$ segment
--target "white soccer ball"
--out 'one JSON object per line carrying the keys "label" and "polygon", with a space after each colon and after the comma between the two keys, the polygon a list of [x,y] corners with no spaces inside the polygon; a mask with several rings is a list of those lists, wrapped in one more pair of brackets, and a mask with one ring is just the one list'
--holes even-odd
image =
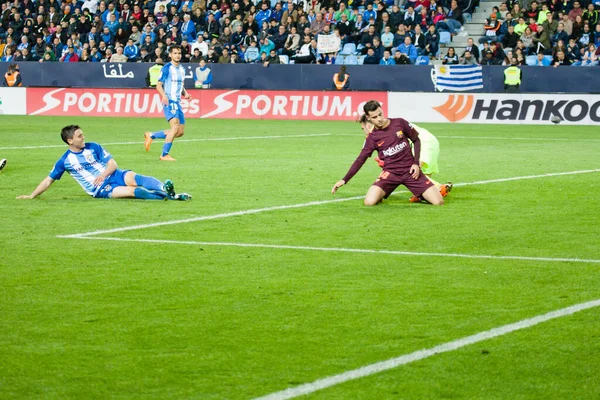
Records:
{"label": "white soccer ball", "polygon": [[555,115],[553,115],[550,120],[551,120],[551,122],[555,124],[559,124],[562,120],[559,116]]}

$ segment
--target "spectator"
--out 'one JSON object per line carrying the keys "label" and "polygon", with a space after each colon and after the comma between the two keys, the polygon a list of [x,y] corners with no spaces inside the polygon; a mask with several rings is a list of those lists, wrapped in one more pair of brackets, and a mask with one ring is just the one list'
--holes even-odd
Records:
{"label": "spectator", "polygon": [[380,61],[380,65],[395,65],[395,62],[391,56],[390,52],[387,48],[384,52],[383,58]]}
{"label": "spectator", "polygon": [[370,64],[371,65],[378,65],[380,61],[375,55],[374,52],[373,48],[368,48],[367,53],[367,55],[364,60],[363,63],[366,65]]}
{"label": "spectator", "polygon": [[[390,30],[390,26],[385,26],[384,31],[381,36],[381,41],[383,48],[390,51],[393,46],[394,39],[394,35]],[[423,35],[421,35],[424,43],[425,39]]]}
{"label": "spectator", "polygon": [[393,58],[396,65],[406,65],[410,64],[410,61],[406,55],[401,53],[400,51],[396,50]]}
{"label": "spectator", "polygon": [[534,52],[539,53],[541,50],[545,53],[549,53],[551,49],[551,45],[550,40],[548,33],[544,30],[543,26],[539,26],[537,34],[533,39],[534,44],[536,47]]}
{"label": "spectator", "polygon": [[465,50],[463,57],[460,58],[460,65],[478,65],[478,62],[469,50]]}
{"label": "spectator", "polygon": [[560,66],[569,66],[571,65],[569,61],[565,56],[564,52],[560,51],[558,51],[554,57],[553,60],[553,66],[556,68]]}
{"label": "spectator", "polygon": [[445,31],[453,33],[460,30],[462,31],[462,24],[463,20],[462,15],[462,11],[458,8],[458,4],[456,0],[452,0],[451,4],[451,8],[448,12],[443,21],[438,22],[436,25],[436,30],[441,31]]}
{"label": "spectator", "polygon": [[77,53],[76,54],[75,49],[73,45],[69,45],[68,48],[67,52],[61,57],[60,61],[63,62],[77,62],[79,61],[79,57]]}
{"label": "spectator", "polygon": [[568,14],[569,19],[570,19],[575,22],[577,16],[583,17],[583,10],[580,5],[580,1],[576,0],[573,3],[573,8]]}
{"label": "spectator", "polygon": [[422,34],[421,28],[418,24],[414,29],[414,34],[412,38],[412,41],[417,51],[417,55],[421,55],[425,49],[426,44],[425,35]]}
{"label": "spectator", "polygon": [[[430,58],[434,58],[438,54],[439,46],[439,36],[436,30],[434,25],[430,25],[426,34],[425,35],[425,48],[422,54],[430,56]],[[469,39],[471,43],[472,45],[472,39]]]}
{"label": "spectator", "polygon": [[[548,12],[546,21],[542,24],[544,28],[549,34],[552,37],[556,33],[558,29],[559,23],[558,21],[554,20],[553,16],[551,12]],[[564,29],[564,23],[563,25],[563,31]]]}
{"label": "spectator", "polygon": [[582,57],[582,60],[581,65],[584,66],[594,66],[598,65],[598,56],[596,53],[596,48],[594,44],[590,42],[587,49],[584,53]]}
{"label": "spectator", "polygon": [[333,87],[334,89],[339,91],[344,90],[349,90],[350,81],[350,77],[348,73],[346,71],[346,66],[342,66],[339,72],[334,74],[333,77]]}
{"label": "spectator", "polygon": [[578,41],[579,45],[583,47],[587,47],[590,43],[594,43],[593,33],[590,28],[589,24],[584,24],[583,27],[583,31],[582,31]]}
{"label": "spectator", "polygon": [[139,50],[137,46],[134,43],[133,39],[129,38],[127,42],[127,45],[124,50],[124,54],[127,58],[127,61],[132,62],[136,62],[138,58],[139,54]]}
{"label": "spectator", "polygon": [[573,21],[569,18],[568,14],[562,14],[562,16],[559,20],[559,22],[562,22],[564,26],[565,30],[570,37],[573,35]]}
{"label": "spectator", "polygon": [[84,48],[83,50],[82,48],[82,53],[79,59],[79,62],[91,62],[91,57],[90,52],[88,48]]}
{"label": "spectator", "polygon": [[[361,43],[362,47],[361,52],[362,54],[366,54],[369,48],[373,47],[373,40],[375,36],[375,27],[372,25],[370,25],[367,32],[363,33],[362,37],[361,38]],[[378,59],[377,64],[379,61]]]}
{"label": "spectator", "polygon": [[231,57],[228,49],[225,46],[222,51],[222,55],[219,57],[218,62],[220,64],[227,64],[231,63]]}
{"label": "spectator", "polygon": [[116,53],[111,55],[111,56],[108,60],[111,62],[123,63],[128,61],[128,56],[124,55],[124,51],[123,47],[119,46],[117,47],[116,48]]}
{"label": "spectator", "polygon": [[595,9],[594,4],[590,2],[586,11],[582,14],[582,18],[584,21],[588,21],[588,23],[592,26],[596,26],[600,21],[600,13],[596,10]]}
{"label": "spectator", "polygon": [[383,53],[384,49],[382,45],[381,47],[381,42],[379,36],[378,38],[377,36],[373,38],[373,45],[372,47],[374,51],[374,55],[378,58],[379,61],[383,56]]}
{"label": "spectator", "polygon": [[450,47],[448,50],[447,54],[445,55],[443,59],[442,64],[451,65],[459,64],[459,60],[458,55],[456,55],[454,47]]}
{"label": "spectator", "polygon": [[525,54],[528,54],[533,51],[534,43],[534,36],[531,30],[531,28],[527,27],[521,36],[520,39],[523,44],[523,46],[527,49],[527,53]]}
{"label": "spectator", "polygon": [[564,31],[564,26],[562,23],[558,23],[558,28],[554,35],[551,36],[551,45],[556,46],[558,42],[562,40],[564,44],[565,43],[568,43],[569,39],[569,35]]}
{"label": "spectator", "polygon": [[326,24],[321,13],[317,13],[315,19],[311,24],[311,34],[316,35],[322,32],[324,27]]}
{"label": "spectator", "polygon": [[505,51],[509,51],[514,49],[517,45],[518,40],[520,40],[520,36],[514,32],[514,27],[509,25],[508,30],[508,31],[504,36],[502,40],[503,47]]}
{"label": "spectator", "polygon": [[296,26],[292,26],[285,42],[284,46],[278,54],[285,54],[289,56],[295,55],[300,46],[300,35],[297,34]]}
{"label": "spectator", "polygon": [[195,24],[191,21],[191,16],[188,14],[184,14],[183,19],[183,23],[181,27],[181,34],[183,38],[189,42],[193,42],[196,37],[196,28]]}
{"label": "spectator", "polygon": [[399,46],[398,46],[397,50],[402,54],[406,55],[410,61],[411,64],[414,64],[418,55],[416,47],[411,43],[411,39],[410,36],[406,36],[404,40],[404,43]]}
{"label": "spectator", "polygon": [[[484,27],[485,31],[485,36],[479,39],[479,43],[483,43],[487,41],[489,42],[495,40],[501,25],[499,21],[497,20],[496,13],[492,13],[488,22]],[[514,33],[514,27],[513,30]]]}
{"label": "spectator", "polygon": [[570,38],[567,47],[567,58],[568,58],[571,65],[580,65],[581,61],[582,55],[578,46],[575,39],[574,38]]}
{"label": "spectator", "polygon": [[270,54],[270,50],[275,48],[275,46],[273,42],[267,37],[268,38],[261,39],[260,42],[260,48],[259,53],[261,53]]}
{"label": "spectator", "polygon": [[142,48],[140,51],[140,56],[137,62],[147,63],[152,62],[152,56],[146,48]]}
{"label": "spectator", "polygon": [[263,66],[267,67],[272,64],[280,64],[280,60],[278,55],[276,53],[275,49],[272,49],[268,57],[266,57],[266,61],[263,62]]}
{"label": "spectator", "polygon": [[495,57],[494,59],[494,55],[493,51],[489,50],[484,50],[483,53],[483,58],[481,62],[482,65],[490,66],[491,65],[500,65],[500,63]]}
{"label": "spectator", "polygon": [[[292,58],[296,64],[301,64],[316,63],[319,56],[317,50],[317,42],[306,35],[303,40],[304,43],[297,54],[294,56]],[[262,46],[261,51],[262,53]]]}
{"label": "spectator", "polygon": [[524,18],[522,17],[521,16],[518,20],[518,25],[517,23],[514,27],[514,32],[519,35],[521,36],[528,26],[525,22]]}
{"label": "spectator", "polygon": [[259,49],[258,49],[256,40],[252,40],[250,44],[247,48],[244,54],[244,58],[245,62],[250,63],[252,63],[256,61],[259,57]]}

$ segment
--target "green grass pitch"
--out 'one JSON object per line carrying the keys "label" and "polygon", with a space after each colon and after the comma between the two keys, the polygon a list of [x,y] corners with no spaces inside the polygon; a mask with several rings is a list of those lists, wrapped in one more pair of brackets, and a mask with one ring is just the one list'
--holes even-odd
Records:
{"label": "green grass pitch", "polygon": [[[159,162],[161,141],[145,153],[141,133],[166,128],[164,119],[51,118],[1,116],[0,157],[9,159],[0,181],[0,398],[89,399],[250,399],[461,338],[600,297],[600,225],[600,171],[544,177],[538,175],[600,169],[600,127],[422,124],[439,137],[441,149],[439,181],[479,184],[457,186],[442,207],[408,203],[408,193],[397,193],[378,207],[366,208],[359,199],[272,210],[268,208],[362,196],[380,171],[370,159],[357,176],[334,196],[329,193],[333,184],[343,176],[359,152],[364,139],[356,122],[189,120],[185,136],[172,147],[176,163]],[[594,308],[312,393],[306,399],[598,399],[600,395],[600,308]],[[31,193],[66,149],[59,137],[60,127],[75,122],[83,127],[87,140],[105,145],[121,168],[174,181],[177,190],[193,194],[192,202],[163,202],[90,199],[67,174],[37,200],[15,200],[15,196]],[[87,236],[97,241],[58,236],[266,208],[259,212]],[[346,251],[350,249],[420,252],[428,255]],[[453,258],[443,253],[491,258]],[[226,244],[258,244],[264,247],[235,247]],[[516,177],[520,179],[487,183],[481,182]]]}

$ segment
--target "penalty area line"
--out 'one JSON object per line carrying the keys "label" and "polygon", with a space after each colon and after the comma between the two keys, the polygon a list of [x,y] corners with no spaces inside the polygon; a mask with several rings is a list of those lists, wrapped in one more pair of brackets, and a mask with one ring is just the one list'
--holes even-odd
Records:
{"label": "penalty area line", "polygon": [[[76,234],[60,235],[57,237],[64,238],[77,238],[135,230],[178,224],[226,218],[247,215],[279,210],[299,208],[363,199],[364,195],[352,197],[318,201],[288,205],[276,206],[245,210],[240,211],[195,217],[183,219],[136,225],[110,229],[85,232]],[[599,169],[585,170],[564,172],[550,173],[536,175],[520,176],[479,181],[462,183],[456,183],[454,187],[489,184],[512,181],[543,178],[557,176],[573,175],[580,174],[600,172],[600,168]],[[406,191],[395,192],[391,195],[406,193]]]}
{"label": "penalty area line", "polygon": [[[321,134],[309,134],[287,135],[260,136],[236,137],[212,138],[181,139],[177,139],[177,142],[194,142],[217,141],[249,140],[274,139],[299,138],[320,137],[331,136],[330,132]],[[65,145],[52,145],[30,146],[0,147],[0,150],[9,150],[32,149],[61,148],[66,146]],[[143,145],[144,141],[131,141],[129,142],[122,142],[102,143],[102,146],[127,145]]]}
{"label": "penalty area line", "polygon": [[600,264],[600,259],[559,258],[551,257],[511,256],[485,255],[454,253],[422,252],[390,250],[325,247],[284,245],[253,243],[217,242],[191,241],[187,241],[163,239],[144,239],[120,238],[97,236],[57,236],[60,238],[68,238],[125,242],[129,242],[163,244],[227,247],[252,248],[280,249],[285,250],[312,251],[358,253],[410,256],[435,257],[444,257],[474,259],[508,260],[531,261],[556,262],[564,262],[583,263]]}
{"label": "penalty area line", "polygon": [[578,304],[505,325],[465,337],[430,348],[417,351],[394,358],[372,364],[321,379],[260,397],[254,400],[284,400],[306,395],[337,385],[392,369],[440,354],[456,350],[466,346],[508,334],[516,331],[525,329],[555,319],[568,316],[584,310],[600,307],[600,299],[591,301]]}

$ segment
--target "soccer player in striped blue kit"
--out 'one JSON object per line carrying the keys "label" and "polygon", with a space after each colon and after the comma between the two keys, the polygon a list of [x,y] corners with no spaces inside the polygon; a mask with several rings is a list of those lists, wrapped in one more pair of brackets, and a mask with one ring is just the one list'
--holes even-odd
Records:
{"label": "soccer player in striped blue kit", "polygon": [[132,198],[158,200],[180,200],[185,201],[190,200],[191,196],[185,193],[179,194],[175,193],[173,182],[167,179],[164,184],[155,178],[137,174],[132,171],[119,169],[111,154],[100,145],[96,143],[86,143],[83,132],[78,125],[70,125],[63,128],[61,132],[61,138],[68,145],[68,149],[64,154],[55,164],[51,172],[36,188],[31,194],[17,197],[17,199],[32,199],[44,193],[55,181],[60,179],[65,172],[69,173],[82,187],[86,193],[95,198]]}
{"label": "soccer player in striped blue kit", "polygon": [[148,152],[151,144],[154,139],[161,138],[165,139],[160,160],[165,161],[176,161],[173,157],[169,155],[174,139],[183,136],[185,127],[185,118],[180,103],[182,94],[187,101],[193,97],[184,89],[185,71],[184,67],[180,63],[182,56],[181,46],[177,45],[172,45],[169,50],[169,54],[171,61],[162,67],[160,77],[156,87],[161,96],[164,114],[170,125],[170,129],[165,130],[152,133],[146,131],[144,135],[145,139],[144,147]]}

